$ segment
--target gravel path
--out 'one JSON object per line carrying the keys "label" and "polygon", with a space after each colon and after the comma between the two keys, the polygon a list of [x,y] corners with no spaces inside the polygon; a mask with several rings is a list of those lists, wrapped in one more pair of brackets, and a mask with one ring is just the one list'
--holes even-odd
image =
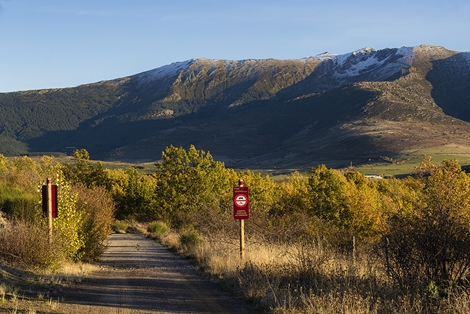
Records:
{"label": "gravel path", "polygon": [[39,309],[36,313],[158,313],[170,314],[175,313],[254,313],[245,304],[219,289],[216,284],[199,276],[190,262],[175,255],[159,244],[139,234],[112,234],[109,239],[109,245],[100,263],[100,270],[92,273],[80,282],[69,288],[65,288],[58,294],[62,297],[57,304],[46,311]]}

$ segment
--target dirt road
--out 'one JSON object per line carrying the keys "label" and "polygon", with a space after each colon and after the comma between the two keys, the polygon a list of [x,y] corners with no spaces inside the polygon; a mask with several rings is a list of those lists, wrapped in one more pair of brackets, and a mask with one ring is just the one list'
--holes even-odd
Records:
{"label": "dirt road", "polygon": [[94,272],[88,276],[83,281],[61,291],[62,298],[54,309],[49,313],[163,313],[167,314],[176,313],[254,313],[247,308],[245,304],[219,289],[214,283],[199,276],[190,262],[174,255],[165,248],[140,234],[112,234],[109,240],[109,245],[100,263],[100,270]]}

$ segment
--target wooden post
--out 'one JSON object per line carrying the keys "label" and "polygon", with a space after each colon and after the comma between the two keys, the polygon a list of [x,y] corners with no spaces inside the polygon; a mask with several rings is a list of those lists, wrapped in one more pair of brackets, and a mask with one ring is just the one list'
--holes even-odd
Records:
{"label": "wooden post", "polygon": [[52,243],[53,226],[52,207],[52,188],[51,179],[49,178],[47,178],[47,217],[48,223],[49,239],[49,243]]}
{"label": "wooden post", "polygon": [[242,261],[244,260],[245,252],[245,248],[244,231],[244,221],[242,218],[240,221],[240,257]]}

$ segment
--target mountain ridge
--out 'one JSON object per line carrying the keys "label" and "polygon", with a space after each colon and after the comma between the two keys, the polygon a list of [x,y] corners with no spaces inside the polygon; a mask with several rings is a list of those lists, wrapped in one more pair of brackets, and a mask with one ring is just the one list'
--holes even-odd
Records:
{"label": "mountain ridge", "polygon": [[83,147],[89,150],[94,159],[158,160],[162,150],[168,145],[183,146],[194,144],[199,148],[209,151],[229,166],[240,167],[260,167],[301,168],[323,163],[339,166],[347,164],[352,160],[361,163],[385,154],[393,156],[406,149],[451,143],[467,145],[470,119],[470,53],[451,51],[442,47],[422,45],[414,47],[390,48],[378,50],[368,47],[341,55],[326,53],[300,59],[285,60],[267,59],[223,60],[199,58],[175,63],[126,77],[77,86],[72,88],[0,93],[0,153],[11,155],[38,152],[60,151],[67,146]]}

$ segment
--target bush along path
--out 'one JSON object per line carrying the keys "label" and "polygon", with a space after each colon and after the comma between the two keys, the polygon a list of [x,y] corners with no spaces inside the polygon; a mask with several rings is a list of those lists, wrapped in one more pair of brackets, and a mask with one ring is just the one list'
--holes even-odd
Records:
{"label": "bush along path", "polygon": [[159,244],[145,237],[141,234],[114,234],[110,236],[108,246],[100,262],[100,268],[88,276],[83,281],[61,291],[60,299],[53,313],[203,313],[253,313],[243,302],[220,290],[216,284],[199,276],[190,262],[175,255]]}

